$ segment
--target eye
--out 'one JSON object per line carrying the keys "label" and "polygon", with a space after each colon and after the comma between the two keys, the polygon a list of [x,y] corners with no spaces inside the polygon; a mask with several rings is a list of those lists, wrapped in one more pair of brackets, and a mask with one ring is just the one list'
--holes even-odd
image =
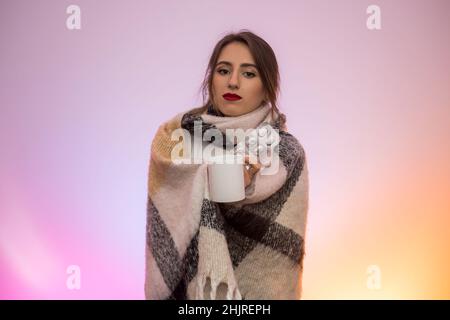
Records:
{"label": "eye", "polygon": [[218,69],[217,72],[222,75],[224,75],[228,73],[228,70],[224,69]]}
{"label": "eye", "polygon": [[252,72],[245,72],[243,73],[249,75],[246,77],[252,78],[256,76],[256,74]]}

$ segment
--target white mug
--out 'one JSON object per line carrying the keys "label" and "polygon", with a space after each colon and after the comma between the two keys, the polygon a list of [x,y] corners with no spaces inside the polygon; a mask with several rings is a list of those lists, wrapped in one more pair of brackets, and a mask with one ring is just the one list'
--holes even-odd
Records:
{"label": "white mug", "polygon": [[210,200],[216,202],[233,202],[243,200],[245,197],[244,169],[244,164],[234,163],[212,163],[208,165],[208,172],[209,190]]}

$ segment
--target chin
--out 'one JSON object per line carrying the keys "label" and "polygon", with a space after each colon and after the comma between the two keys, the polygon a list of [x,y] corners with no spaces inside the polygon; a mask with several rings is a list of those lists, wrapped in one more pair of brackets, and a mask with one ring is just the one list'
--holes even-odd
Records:
{"label": "chin", "polygon": [[220,112],[227,116],[238,116],[243,114],[242,110],[241,109],[238,105],[234,104],[226,104],[219,107]]}

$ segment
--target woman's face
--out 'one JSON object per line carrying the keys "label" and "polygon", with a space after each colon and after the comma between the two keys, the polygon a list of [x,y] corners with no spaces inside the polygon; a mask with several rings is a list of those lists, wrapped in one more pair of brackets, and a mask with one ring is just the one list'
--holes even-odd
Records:
{"label": "woman's face", "polygon": [[[258,108],[262,103],[265,98],[265,92],[261,78],[249,49],[245,44],[238,42],[232,42],[224,47],[221,52],[214,70],[212,82],[213,100],[214,105],[226,116],[239,116],[250,112]],[[242,98],[236,100],[231,97],[228,100],[224,97],[227,93],[237,95]]]}

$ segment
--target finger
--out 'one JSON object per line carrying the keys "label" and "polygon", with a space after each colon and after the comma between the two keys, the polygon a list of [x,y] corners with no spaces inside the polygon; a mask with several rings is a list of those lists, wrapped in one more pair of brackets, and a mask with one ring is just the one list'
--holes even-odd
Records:
{"label": "finger", "polygon": [[257,170],[255,171],[259,171],[261,169],[262,165],[258,162],[257,163],[252,165],[252,167],[253,167]]}
{"label": "finger", "polygon": [[250,164],[250,166],[249,171],[253,174],[254,174],[260,170],[261,169],[261,165],[259,163],[257,164]]}
{"label": "finger", "polygon": [[259,169],[258,170],[262,167],[261,163],[257,160],[256,159],[256,163],[250,162],[250,157],[247,155],[246,154],[244,158],[245,164],[248,166],[246,167],[253,166],[257,166],[255,167]]}
{"label": "finger", "polygon": [[244,184],[246,188],[250,183],[251,181],[251,177],[249,173],[245,167],[244,168]]}

